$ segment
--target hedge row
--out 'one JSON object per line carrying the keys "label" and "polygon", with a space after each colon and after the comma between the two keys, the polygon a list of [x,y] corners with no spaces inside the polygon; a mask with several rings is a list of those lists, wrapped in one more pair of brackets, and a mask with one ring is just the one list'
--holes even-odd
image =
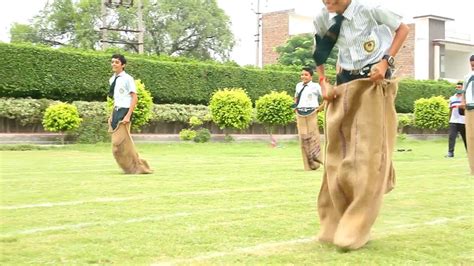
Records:
{"label": "hedge row", "polygon": [[[0,98],[0,118],[15,120],[22,126],[33,126],[41,124],[45,111],[47,107],[60,102],[44,99],[28,99]],[[208,106],[200,105],[168,104],[154,104],[152,110],[152,116],[149,122],[161,122],[170,123],[174,122],[189,123],[191,117],[196,117],[202,121],[207,122],[211,122],[211,118]],[[96,122],[105,124],[110,114],[106,109],[107,102],[94,102],[76,101],[71,103],[77,107],[80,117],[85,121],[92,120]],[[413,114],[398,114],[398,126],[400,131],[407,126],[414,126],[418,128],[431,128],[427,124],[447,120],[447,115],[435,117],[431,114],[431,117],[427,118],[415,125],[415,118]],[[428,107],[421,106],[417,108],[428,114],[433,113]],[[322,128],[324,113],[318,114],[318,123]],[[258,123],[257,114],[254,109],[252,117],[252,123]],[[439,101],[439,97],[438,98],[425,99],[425,102],[431,103]],[[443,129],[446,125],[438,127]],[[447,106],[447,102],[443,104]]]}
{"label": "hedge row", "polygon": [[[0,56],[3,60],[0,70],[0,97],[31,98],[45,98],[69,102],[80,100],[85,101],[104,101],[108,90],[108,80],[111,74],[110,65],[110,54],[70,50],[58,50],[27,45],[16,45],[0,43]],[[273,91],[287,91],[290,95],[294,95],[294,88],[299,79],[299,73],[293,72],[262,70],[214,64],[161,61],[146,59],[142,56],[135,57],[129,56],[126,70],[137,79],[141,79],[151,93],[155,103],[200,104],[207,105],[213,92],[217,89],[236,87],[244,88],[254,103],[259,97]],[[396,105],[397,113],[408,113],[413,112],[413,104],[417,99],[440,95],[446,97],[454,93],[454,85],[447,82],[401,80]]]}
{"label": "hedge row", "polygon": [[[110,54],[65,51],[46,48],[23,45],[0,44],[0,56],[3,60],[0,70],[0,96],[19,98],[23,97],[42,98],[72,102],[76,100],[91,101],[104,101],[108,87],[108,80],[111,74],[110,59]],[[150,60],[130,57],[126,68],[127,72],[144,83],[157,103],[207,104],[212,94],[216,89],[230,87],[244,87],[253,101],[272,90],[285,90],[293,94],[294,86],[299,80],[299,74],[292,72],[269,71],[214,64],[196,63],[188,63]]]}

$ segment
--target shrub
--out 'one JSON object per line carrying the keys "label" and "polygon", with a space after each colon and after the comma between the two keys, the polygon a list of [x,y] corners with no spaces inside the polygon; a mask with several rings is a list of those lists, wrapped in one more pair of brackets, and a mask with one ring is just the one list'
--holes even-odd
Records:
{"label": "shrub", "polygon": [[100,119],[95,119],[91,117],[87,117],[82,119],[83,120],[79,128],[75,130],[70,134],[72,138],[76,140],[78,143],[82,143],[93,144],[101,142],[110,142],[110,137],[108,131],[108,127],[107,122]]}
{"label": "shrub", "polygon": [[179,133],[179,138],[184,141],[188,141],[193,140],[196,136],[196,131],[191,129],[182,129]]}
{"label": "shrub", "polygon": [[412,114],[398,114],[398,132],[401,133],[402,133],[404,128],[408,126],[413,126],[414,124],[414,115]]}
{"label": "shrub", "polygon": [[64,143],[64,132],[78,128],[82,120],[79,116],[78,112],[77,107],[71,104],[63,103],[58,103],[60,104],[55,104],[48,107],[45,112],[42,124],[46,130],[54,132],[60,132],[62,135],[61,142]]}
{"label": "shrub", "polygon": [[210,141],[211,135],[210,131],[206,128],[202,128],[196,131],[196,136],[194,137],[194,141],[198,143],[202,143]]}
{"label": "shrub", "polygon": [[[139,80],[135,80],[135,84],[137,89],[138,101],[133,113],[132,124],[132,129],[138,131],[139,131],[141,126],[147,124],[152,117],[153,100],[150,93],[150,92],[145,89],[145,85]],[[108,109],[108,113],[111,114],[113,106],[113,100],[108,97],[107,100]]]}
{"label": "shrub", "polygon": [[324,128],[325,124],[325,111],[323,110],[319,112],[318,113],[318,127],[320,128]]}
{"label": "shrub", "polygon": [[0,117],[4,117],[10,119],[17,120],[22,126],[38,124],[42,122],[44,116],[44,112],[51,103],[54,103],[54,101],[45,99],[29,99],[31,98],[24,99],[4,98],[0,98]]}
{"label": "shrub", "polygon": [[190,126],[193,128],[200,126],[203,124],[203,121],[197,117],[196,116],[192,116],[189,121]]}
{"label": "shrub", "polygon": [[415,101],[414,112],[415,122],[415,126],[422,129],[430,129],[435,130],[449,127],[448,126],[449,116],[449,109],[447,101],[441,96],[437,96],[427,99],[423,98]]}
{"label": "shrub", "polygon": [[237,88],[231,89],[225,88],[214,93],[210,102],[209,108],[213,122],[222,129],[243,129],[247,128],[252,120],[252,112],[253,112],[251,100],[243,88]]}
{"label": "shrub", "polygon": [[264,124],[269,134],[273,134],[273,128],[276,126],[284,126],[293,121],[295,121],[295,112],[291,106],[294,102],[293,98],[285,92],[278,92],[272,91],[272,92],[261,97],[256,101],[257,120]]}

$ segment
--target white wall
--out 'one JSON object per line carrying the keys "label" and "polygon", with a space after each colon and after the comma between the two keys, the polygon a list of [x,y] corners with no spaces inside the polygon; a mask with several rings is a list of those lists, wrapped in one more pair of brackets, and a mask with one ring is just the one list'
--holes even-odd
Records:
{"label": "white wall", "polygon": [[414,61],[415,79],[429,79],[429,60],[430,56],[429,53],[429,49],[431,44],[429,38],[429,18],[420,18],[415,21],[416,25],[415,36],[415,54],[414,52],[415,57]]}
{"label": "white wall", "polygon": [[463,80],[465,75],[470,71],[470,67],[469,58],[471,54],[469,52],[465,52],[450,50],[446,50],[445,55],[446,53],[445,60],[445,79],[456,81]]}
{"label": "white wall", "polygon": [[307,33],[312,33],[314,32],[313,19],[312,17],[293,14],[290,14],[289,19],[289,34],[291,35],[295,35]]}

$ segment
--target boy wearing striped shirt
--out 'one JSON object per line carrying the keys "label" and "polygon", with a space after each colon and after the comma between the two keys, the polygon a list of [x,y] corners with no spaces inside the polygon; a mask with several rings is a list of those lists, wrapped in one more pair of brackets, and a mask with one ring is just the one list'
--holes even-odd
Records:
{"label": "boy wearing striped shirt", "polygon": [[[383,195],[393,189],[395,181],[395,173],[391,159],[396,137],[397,120],[394,104],[397,88],[397,82],[391,80],[391,70],[394,66],[394,58],[408,35],[408,26],[401,22],[401,17],[390,11],[379,7],[370,7],[353,0],[323,0],[324,7],[314,20],[316,48],[313,55],[323,95],[327,102],[326,109],[324,172],[318,199],[318,211],[320,223],[319,241],[332,243],[343,249],[357,249],[368,243],[371,228],[377,217],[383,200]],[[334,45],[338,47],[338,72],[336,78],[336,86],[331,86],[325,76],[324,65]]]}

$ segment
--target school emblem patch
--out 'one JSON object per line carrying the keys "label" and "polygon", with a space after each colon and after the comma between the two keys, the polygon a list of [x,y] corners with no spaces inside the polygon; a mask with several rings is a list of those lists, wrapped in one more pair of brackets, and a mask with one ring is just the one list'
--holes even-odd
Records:
{"label": "school emblem patch", "polygon": [[373,52],[375,48],[375,42],[374,40],[370,40],[370,41],[365,42],[363,46],[365,51],[369,53]]}

